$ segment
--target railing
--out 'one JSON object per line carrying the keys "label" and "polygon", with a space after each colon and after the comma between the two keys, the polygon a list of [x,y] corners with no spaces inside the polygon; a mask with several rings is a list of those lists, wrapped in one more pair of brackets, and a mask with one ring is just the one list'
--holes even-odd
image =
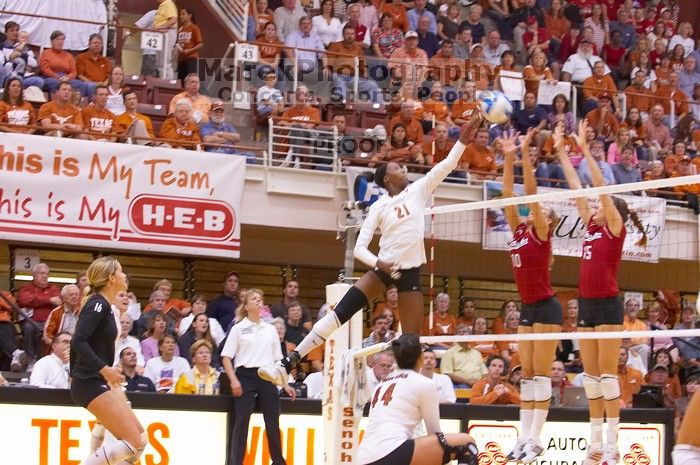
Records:
{"label": "railing", "polygon": [[210,5],[218,12],[225,21],[222,21],[239,40],[245,40],[247,36],[249,1],[245,0],[208,0]]}

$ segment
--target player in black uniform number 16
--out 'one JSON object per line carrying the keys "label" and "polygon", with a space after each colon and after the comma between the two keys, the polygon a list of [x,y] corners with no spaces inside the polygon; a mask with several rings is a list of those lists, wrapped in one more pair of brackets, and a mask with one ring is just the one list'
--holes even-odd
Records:
{"label": "player in black uniform number 16", "polygon": [[120,369],[112,366],[115,358],[115,346],[118,330],[112,307],[118,293],[127,289],[126,276],[116,258],[107,256],[96,259],[88,268],[87,273],[90,293],[80,313],[72,343],[70,357],[72,381],[70,390],[73,400],[90,411],[101,425],[114,436],[117,440],[99,446],[82,464],[86,465],[106,465],[126,462],[132,464],[137,462],[147,444],[147,436],[144,429],[128,404],[121,385],[125,378]]}

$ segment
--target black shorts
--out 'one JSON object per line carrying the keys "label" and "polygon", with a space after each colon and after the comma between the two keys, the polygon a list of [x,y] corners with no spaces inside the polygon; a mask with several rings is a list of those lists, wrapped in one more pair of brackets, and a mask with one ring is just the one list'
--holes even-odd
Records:
{"label": "black shorts", "polygon": [[605,298],[579,298],[578,327],[591,328],[602,325],[622,325],[624,321],[624,310],[622,302],[620,298],[618,296]]}
{"label": "black shorts", "polygon": [[92,378],[79,378],[73,377],[71,382],[70,393],[72,398],[75,403],[83,407],[87,408],[88,404],[101,395],[110,390],[106,382],[102,379],[98,377]]}
{"label": "black shorts", "polygon": [[396,285],[398,292],[421,291],[420,272],[420,267],[408,269],[400,269],[401,276],[398,280],[394,280],[389,274],[377,268],[372,270],[380,279],[384,284],[385,286]]}
{"label": "black shorts", "polygon": [[521,311],[519,325],[530,327],[535,323],[557,325],[561,325],[563,321],[563,311],[559,299],[555,296],[538,301],[532,304],[523,304]]}
{"label": "black shorts", "polygon": [[409,439],[403,443],[387,455],[382,458],[366,465],[410,465],[413,455],[415,447],[415,439]]}

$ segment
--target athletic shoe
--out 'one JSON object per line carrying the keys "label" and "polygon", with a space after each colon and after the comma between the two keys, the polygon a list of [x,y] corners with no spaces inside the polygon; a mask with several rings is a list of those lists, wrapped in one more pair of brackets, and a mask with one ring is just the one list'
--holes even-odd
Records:
{"label": "athletic shoe", "polygon": [[524,453],[524,449],[527,442],[525,439],[519,438],[518,439],[513,449],[507,456],[508,461],[520,460]]}
{"label": "athletic shoe", "polygon": [[620,454],[617,445],[606,444],[603,450],[603,455],[601,465],[616,465],[620,460]]}
{"label": "athletic shoe", "polygon": [[538,457],[542,456],[544,453],[544,447],[542,443],[537,439],[528,439],[524,446],[523,445],[522,454],[519,459],[520,462],[524,464],[528,464],[536,461]]}
{"label": "athletic shoe", "polygon": [[13,352],[11,364],[11,372],[22,372],[26,368],[29,361],[29,357],[24,350],[17,349]]}
{"label": "athletic shoe", "polygon": [[600,447],[594,447],[589,445],[587,449],[587,453],[586,457],[582,463],[582,465],[600,465],[603,458],[603,449]]}
{"label": "athletic shoe", "polygon": [[298,365],[301,357],[299,355],[297,351],[292,351],[277,364],[266,367],[260,367],[258,370],[258,376],[263,379],[277,385],[282,386],[286,384],[288,377],[292,370],[294,368]]}

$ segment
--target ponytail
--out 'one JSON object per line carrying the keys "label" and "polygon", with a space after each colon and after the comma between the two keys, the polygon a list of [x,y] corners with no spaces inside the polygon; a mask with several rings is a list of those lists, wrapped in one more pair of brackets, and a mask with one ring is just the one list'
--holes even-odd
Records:
{"label": "ponytail", "polygon": [[640,220],[638,215],[636,211],[630,211],[629,216],[635,226],[641,234],[642,236],[639,241],[634,245],[637,245],[645,248],[647,247],[648,239],[645,228]]}

